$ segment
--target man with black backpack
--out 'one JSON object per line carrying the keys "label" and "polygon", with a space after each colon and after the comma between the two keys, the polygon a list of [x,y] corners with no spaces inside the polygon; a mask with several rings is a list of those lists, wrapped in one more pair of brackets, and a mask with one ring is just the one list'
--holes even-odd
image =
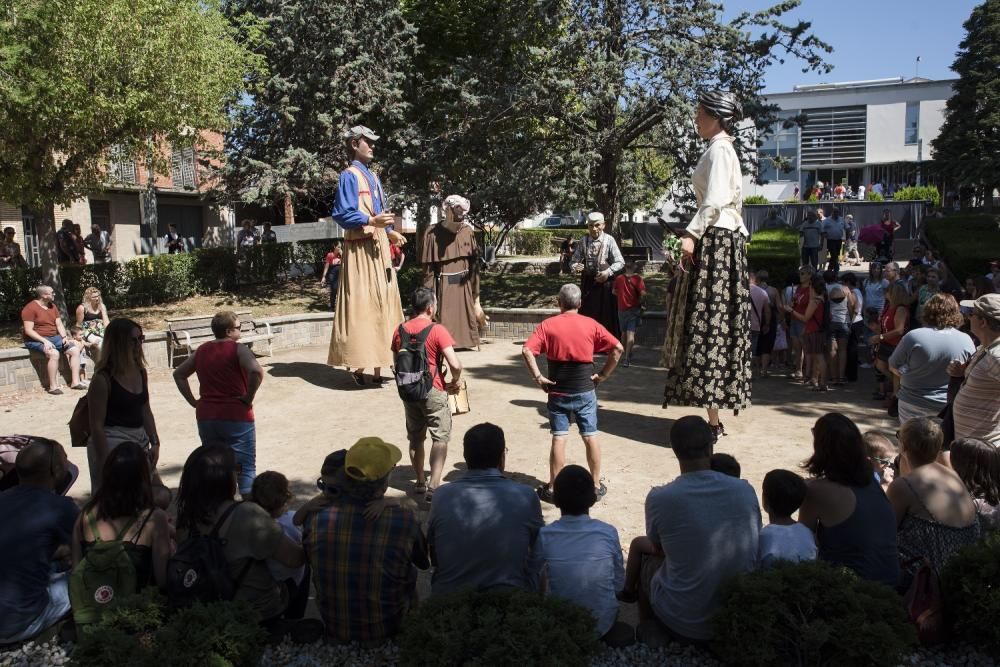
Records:
{"label": "man with black backpack", "polygon": [[[432,321],[438,305],[434,289],[420,288],[413,293],[411,304],[411,318],[399,326],[393,337],[392,347],[395,357],[395,377],[398,390],[404,405],[410,457],[416,476],[414,492],[425,495],[425,499],[430,503],[435,489],[440,486],[452,427],[452,417],[448,393],[458,393],[462,367],[454,348],[455,342],[445,326]],[[425,451],[424,444],[429,430],[432,442],[430,457],[430,479],[428,484],[424,469]],[[445,383],[442,359],[446,361],[451,373],[451,380]]]}

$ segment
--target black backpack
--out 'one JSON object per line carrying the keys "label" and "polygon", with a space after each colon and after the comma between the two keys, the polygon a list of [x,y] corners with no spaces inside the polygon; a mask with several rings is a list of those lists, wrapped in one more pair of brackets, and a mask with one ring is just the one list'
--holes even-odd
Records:
{"label": "black backpack", "polygon": [[227,540],[219,537],[219,529],[240,503],[234,503],[221,516],[207,535],[201,535],[195,528],[185,541],[179,544],[175,553],[168,561],[166,587],[169,604],[175,608],[188,607],[197,601],[208,602],[233,599],[253,560],[249,559],[238,577],[234,580],[224,553]]}
{"label": "black backpack", "polygon": [[403,324],[399,326],[400,346],[395,355],[395,379],[399,395],[405,402],[417,402],[426,399],[433,385],[433,375],[431,374],[426,350],[426,341],[435,324],[433,322],[417,334],[411,334],[406,331]]}

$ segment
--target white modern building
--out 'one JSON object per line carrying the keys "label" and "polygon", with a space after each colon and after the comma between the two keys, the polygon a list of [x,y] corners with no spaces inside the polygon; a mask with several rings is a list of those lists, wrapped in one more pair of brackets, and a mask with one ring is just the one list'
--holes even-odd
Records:
{"label": "white modern building", "polygon": [[[803,199],[816,182],[850,185],[853,189],[880,181],[888,192],[901,185],[935,183],[925,163],[933,159],[932,140],[936,138],[943,123],[946,101],[951,97],[954,80],[905,79],[899,77],[890,79],[798,86],[791,92],[766,95],[767,101],[779,106],[781,119],[764,138],[759,150],[760,170],[757,180],[748,175],[743,195],[761,194],[773,202],[793,198],[797,187]],[[800,116],[806,119],[802,125],[787,122]]]}

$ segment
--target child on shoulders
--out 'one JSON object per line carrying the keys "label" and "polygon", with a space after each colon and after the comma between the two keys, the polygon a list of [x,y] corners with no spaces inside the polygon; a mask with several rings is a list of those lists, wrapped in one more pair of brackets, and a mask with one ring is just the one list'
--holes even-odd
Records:
{"label": "child on shoulders", "polygon": [[758,548],[758,563],[760,568],[765,569],[772,567],[779,560],[795,561],[815,560],[817,556],[817,546],[811,530],[806,526],[794,520],[791,515],[798,510],[805,498],[807,489],[804,479],[792,471],[778,469],[771,471],[765,476],[762,487],[762,504],[769,517],[769,524],[760,530]]}

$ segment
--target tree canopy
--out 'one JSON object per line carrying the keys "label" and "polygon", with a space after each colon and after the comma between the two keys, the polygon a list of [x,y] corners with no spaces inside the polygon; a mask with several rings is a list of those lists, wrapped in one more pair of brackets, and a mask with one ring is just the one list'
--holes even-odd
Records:
{"label": "tree canopy", "polygon": [[961,43],[952,68],[960,76],[954,87],[954,95],[947,101],[944,123],[938,136],[932,143],[937,170],[956,180],[961,185],[982,188],[987,207],[992,207],[992,191],[1000,185],[1000,0],[988,0],[976,7],[964,25],[967,34]]}

